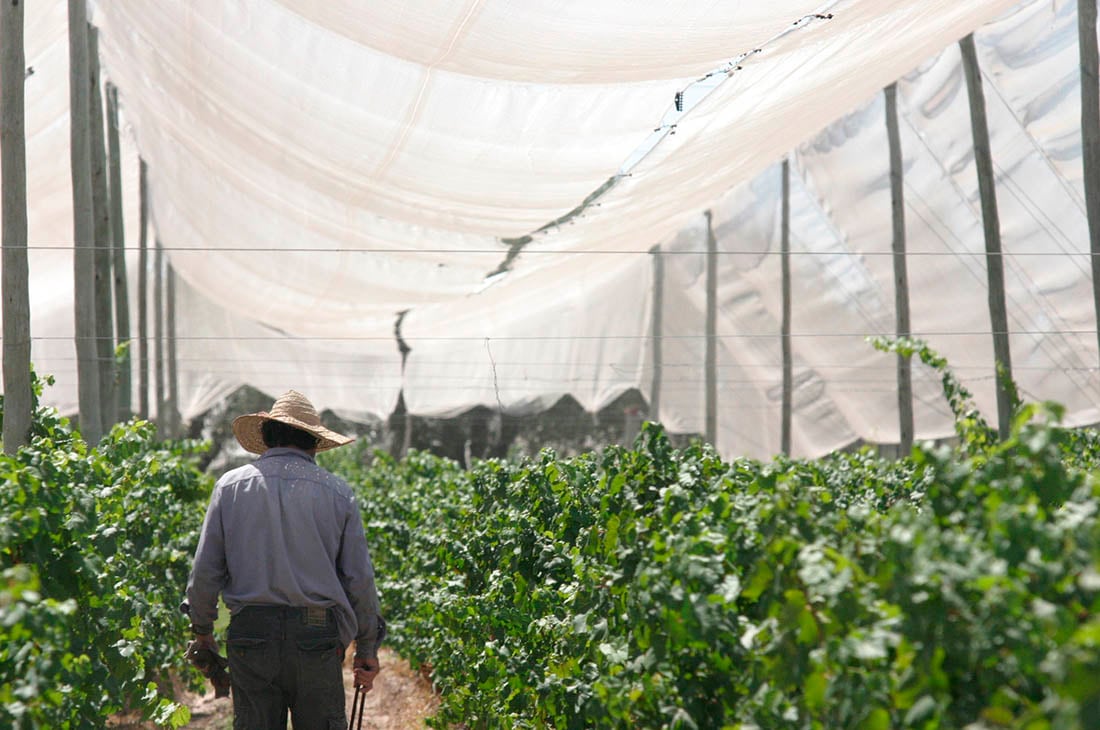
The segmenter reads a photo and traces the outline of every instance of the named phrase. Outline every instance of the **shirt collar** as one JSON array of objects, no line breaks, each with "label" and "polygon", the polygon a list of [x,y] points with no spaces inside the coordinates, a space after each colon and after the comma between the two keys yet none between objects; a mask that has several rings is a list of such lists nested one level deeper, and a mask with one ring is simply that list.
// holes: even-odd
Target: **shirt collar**
[{"label": "shirt collar", "polygon": [[271,447],[259,458],[264,459],[271,457],[286,456],[292,456],[304,459],[312,463],[316,463],[314,457],[308,453],[294,447]]}]

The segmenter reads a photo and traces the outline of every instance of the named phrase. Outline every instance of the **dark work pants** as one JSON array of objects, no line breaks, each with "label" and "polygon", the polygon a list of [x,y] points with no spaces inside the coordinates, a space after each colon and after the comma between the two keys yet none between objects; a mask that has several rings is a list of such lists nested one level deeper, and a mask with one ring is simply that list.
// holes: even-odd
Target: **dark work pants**
[{"label": "dark work pants", "polygon": [[332,610],[273,606],[248,606],[233,615],[229,624],[227,645],[234,712],[234,730],[286,730],[289,708],[295,730],[343,730],[347,725],[342,677],[342,650]]}]

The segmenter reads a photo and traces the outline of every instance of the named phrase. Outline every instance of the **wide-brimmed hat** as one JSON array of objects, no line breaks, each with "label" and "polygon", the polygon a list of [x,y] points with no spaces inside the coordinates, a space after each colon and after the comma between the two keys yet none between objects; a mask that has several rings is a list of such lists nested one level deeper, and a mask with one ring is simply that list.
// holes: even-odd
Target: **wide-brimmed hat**
[{"label": "wide-brimmed hat", "polygon": [[316,410],[309,400],[302,394],[291,389],[278,397],[275,401],[270,412],[263,411],[256,413],[241,415],[234,419],[232,426],[234,434],[241,446],[251,453],[262,454],[267,450],[262,434],[263,423],[267,421],[278,421],[314,435],[318,438],[317,451],[322,451],[351,443],[354,438],[343,435],[324,427]]}]

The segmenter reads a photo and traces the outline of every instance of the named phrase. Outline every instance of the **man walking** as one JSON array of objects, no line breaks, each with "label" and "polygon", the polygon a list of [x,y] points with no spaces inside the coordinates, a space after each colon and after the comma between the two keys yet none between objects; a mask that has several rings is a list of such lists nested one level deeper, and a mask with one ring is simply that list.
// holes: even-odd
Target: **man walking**
[{"label": "man walking", "polygon": [[277,398],[270,412],[242,415],[233,422],[234,435],[247,451],[261,455],[257,461],[224,474],[216,484],[207,510],[186,594],[197,647],[218,650],[212,634],[219,592],[231,613],[227,639],[235,730],[285,729],[289,709],[295,730],[330,730],[347,727],[341,667],[346,647],[355,640],[355,684],[369,690],[379,670],[377,649],[386,632],[380,612],[372,565],[357,504],[347,483],[314,463],[315,453],[349,443],[354,440],[325,428],[310,401],[301,394],[291,390]]}]

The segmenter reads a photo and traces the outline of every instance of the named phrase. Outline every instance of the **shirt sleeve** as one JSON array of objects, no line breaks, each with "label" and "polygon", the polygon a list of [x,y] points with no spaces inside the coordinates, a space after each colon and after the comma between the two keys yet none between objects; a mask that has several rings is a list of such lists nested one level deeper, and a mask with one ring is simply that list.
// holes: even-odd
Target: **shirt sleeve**
[{"label": "shirt sleeve", "polygon": [[337,560],[337,572],[357,618],[356,655],[360,657],[376,658],[379,646],[386,635],[386,624],[380,613],[380,605],[376,587],[374,571],[366,540],[361,516],[354,500],[350,500],[350,509],[345,521],[340,550]]},{"label": "shirt sleeve", "polygon": [[221,516],[221,485],[216,485],[206,512],[187,588],[187,595],[192,623],[198,633],[212,633],[217,614],[217,599],[227,581],[228,576],[226,562],[223,526]]}]

